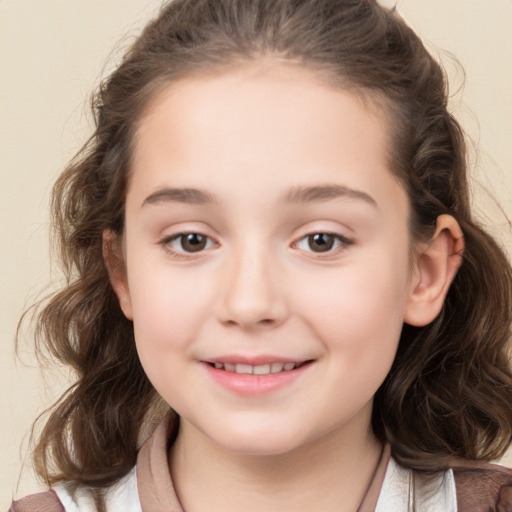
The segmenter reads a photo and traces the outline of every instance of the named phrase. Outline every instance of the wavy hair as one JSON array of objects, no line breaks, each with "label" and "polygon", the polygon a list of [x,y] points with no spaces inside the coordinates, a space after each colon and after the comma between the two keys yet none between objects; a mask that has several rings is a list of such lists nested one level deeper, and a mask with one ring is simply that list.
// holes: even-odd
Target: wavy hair
[{"label": "wavy hair", "polygon": [[376,0],[175,0],[164,5],[156,18],[149,23],[125,56],[119,67],[102,83],[92,103],[96,126],[91,138],[59,178],[53,190],[52,208],[54,232],[68,283],[46,303],[37,318],[37,344],[76,372],[76,382],[51,410],[35,449],[36,470],[50,485],[62,480],[101,489],[124,475],[134,466],[142,425],[158,408],[158,397],[140,365],[135,348],[132,323],[124,317],[111,286],[102,253],[102,232],[107,229],[122,235],[134,133],[147,105],[166,84],[194,73],[230,67],[269,56],[315,70],[332,83],[377,101],[385,113],[391,136],[390,167],[407,189],[411,205],[411,235],[425,240],[432,234],[438,215],[451,214],[463,229],[465,244],[463,263],[448,293],[442,312],[429,326],[418,328],[404,325],[394,366],[374,398],[373,424],[376,435],[391,442],[393,455],[401,464],[420,470],[435,470],[447,467],[456,459],[493,459],[504,453],[512,438],[512,376],[507,348],[512,326],[512,272],[509,262],[497,243],[475,222],[470,211],[464,138],[459,125],[447,109],[448,91],[444,73],[417,36],[394,11],[379,6]]}]

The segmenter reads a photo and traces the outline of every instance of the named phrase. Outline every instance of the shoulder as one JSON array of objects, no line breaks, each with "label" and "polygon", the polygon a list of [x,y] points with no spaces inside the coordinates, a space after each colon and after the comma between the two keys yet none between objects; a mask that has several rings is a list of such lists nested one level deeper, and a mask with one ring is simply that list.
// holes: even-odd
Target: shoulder
[{"label": "shoulder", "polygon": [[458,508],[460,512],[480,512],[485,511],[508,512],[512,512],[512,470],[495,464],[477,463],[468,463],[463,465],[453,467],[453,470],[457,492]]},{"label": "shoulder", "polygon": [[65,509],[57,495],[52,489],[48,491],[30,495],[18,501],[13,502],[8,512],[65,512]]},{"label": "shoulder", "polygon": [[[171,481],[167,463],[167,444],[173,440],[177,431],[177,421],[170,415],[162,420],[153,433],[146,441],[140,451],[137,459],[137,463],[130,472],[102,492],[107,512],[142,512],[141,495],[139,495],[139,483],[146,500],[145,509],[156,510],[181,510]],[[97,512],[96,502],[87,488],[81,487],[70,493],[65,482],[57,485],[51,490],[31,495],[12,503],[9,512]],[[163,503],[164,507],[158,507]]]},{"label": "shoulder", "polygon": [[[52,490],[28,496],[18,501],[13,502],[8,512],[97,512],[98,508],[93,495],[89,489],[84,487],[78,487],[74,492],[70,492],[65,483],[59,483]],[[101,492],[106,512],[142,512],[137,486],[136,466],[128,474]]]}]

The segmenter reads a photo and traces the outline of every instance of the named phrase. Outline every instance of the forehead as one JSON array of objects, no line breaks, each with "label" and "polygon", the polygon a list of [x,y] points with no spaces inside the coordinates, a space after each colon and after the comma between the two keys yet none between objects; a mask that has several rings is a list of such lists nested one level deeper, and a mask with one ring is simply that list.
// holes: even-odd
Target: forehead
[{"label": "forehead", "polygon": [[[181,186],[204,186],[206,180],[208,188],[215,189],[217,184],[250,187],[284,188],[294,184],[307,185],[313,180],[351,186],[376,188],[376,174],[387,180],[394,179],[389,171],[388,159],[388,128],[382,110],[373,98],[332,86],[313,71],[299,66],[263,62],[226,71],[200,74],[173,82],[159,92],[147,108],[138,125],[132,164],[132,186],[163,187],[169,179]],[[345,177],[354,183],[344,183]]]},{"label": "forehead", "polygon": [[[210,128],[213,121],[218,129],[230,123],[234,129],[249,126],[251,135],[256,136],[256,128],[265,124],[267,129],[274,125],[278,131],[277,121],[292,121],[301,123],[297,126],[305,135],[316,127],[321,127],[325,136],[327,132],[336,133],[340,120],[349,113],[354,115],[347,120],[347,124],[359,117],[359,125],[366,121],[379,128],[382,145],[386,149],[388,128],[385,102],[375,92],[355,87],[345,88],[335,85],[326,72],[322,72],[290,62],[284,62],[269,57],[257,61],[239,64],[233,68],[224,68],[201,71],[172,82],[159,88],[148,103],[137,125],[135,140],[137,150],[144,142],[144,133],[148,127],[165,122],[169,128],[171,117],[179,134],[187,135],[190,128],[197,135]],[[210,132],[212,138],[217,134]],[[219,137],[226,133],[220,131]],[[279,133],[284,139],[285,133]]]}]

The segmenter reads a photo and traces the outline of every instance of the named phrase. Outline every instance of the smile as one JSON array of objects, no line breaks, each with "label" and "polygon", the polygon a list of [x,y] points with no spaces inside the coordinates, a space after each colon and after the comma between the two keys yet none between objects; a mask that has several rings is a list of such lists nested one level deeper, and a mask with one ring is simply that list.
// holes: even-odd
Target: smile
[{"label": "smile", "polygon": [[315,360],[289,361],[279,361],[274,358],[261,357],[251,361],[244,358],[233,357],[211,360],[203,360],[202,364],[210,378],[223,388],[240,395],[251,396],[268,394],[291,385],[297,380],[302,378],[314,364]]},{"label": "smile", "polygon": [[275,362],[259,365],[254,365],[239,363],[240,364],[216,362],[214,363],[208,363],[216,369],[228,372],[242,374],[265,375],[291,371],[305,364],[305,362],[298,363],[290,362],[282,363],[284,362]]}]

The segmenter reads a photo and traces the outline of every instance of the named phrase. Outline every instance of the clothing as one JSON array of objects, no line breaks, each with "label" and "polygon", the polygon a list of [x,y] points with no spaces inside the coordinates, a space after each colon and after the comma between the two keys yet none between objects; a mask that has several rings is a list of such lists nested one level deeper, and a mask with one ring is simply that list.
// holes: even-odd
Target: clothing
[{"label": "clothing", "polygon": [[[471,463],[427,477],[417,472],[400,467],[391,456],[390,446],[386,445],[372,480],[358,512],[398,512],[412,510],[423,512],[512,512],[512,471],[495,465]],[[106,498],[107,512],[184,512],[175,491],[168,468],[167,456],[169,443],[176,437],[176,424],[167,418],[163,420],[139,451],[136,465],[131,472],[109,489]],[[53,490],[29,496],[12,504],[9,512],[92,512],[96,510],[93,500],[81,489],[72,497],[64,485],[57,485]]]}]

